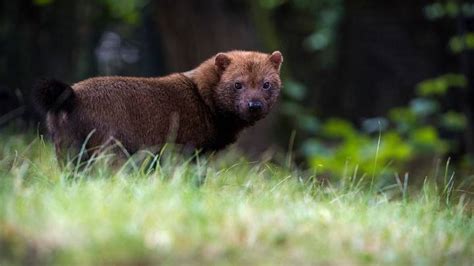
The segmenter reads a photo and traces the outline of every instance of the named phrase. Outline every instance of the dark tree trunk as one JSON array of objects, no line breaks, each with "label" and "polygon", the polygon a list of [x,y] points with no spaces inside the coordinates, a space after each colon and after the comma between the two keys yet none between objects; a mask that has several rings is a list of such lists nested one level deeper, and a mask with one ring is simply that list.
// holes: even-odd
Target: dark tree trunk
[{"label": "dark tree trunk", "polygon": [[154,7],[156,11],[156,20],[162,39],[165,57],[169,71],[184,71],[193,68],[198,64],[209,57],[218,52],[239,49],[255,49],[260,48],[254,27],[250,19],[247,14],[247,10],[244,4],[233,3],[233,1],[222,1],[216,0],[206,1],[205,6],[202,1],[192,0],[193,1],[179,0],[154,1]]},{"label": "dark tree trunk", "polygon": [[[464,133],[465,152],[474,157],[474,53],[472,49],[464,49],[459,57],[460,65],[460,70],[465,76],[467,80],[467,86],[462,92],[462,97],[460,100],[462,104],[464,112],[467,118],[468,123]],[[458,36],[465,36],[465,34],[470,32],[474,32],[474,19],[464,17],[462,13],[458,16],[457,20]]]},{"label": "dark tree trunk", "polygon": [[[44,6],[35,5],[32,0],[20,0],[18,1],[2,1],[0,8],[1,23],[4,30],[0,34],[0,40],[2,52],[0,56],[0,80],[6,91],[5,95],[14,95],[15,99],[11,99],[7,101],[14,104],[13,109],[22,107],[24,120],[28,121],[38,116],[32,107],[28,104],[31,87],[35,80],[42,77],[55,77],[70,82],[93,73],[91,66],[94,62],[92,52],[95,39],[93,37],[92,25],[96,11],[88,0],[76,1],[56,1]],[[2,104],[0,108],[0,115],[7,112]]]},{"label": "dark tree trunk", "polygon": [[383,115],[391,108],[405,104],[413,97],[415,85],[422,80],[433,77],[444,72],[443,61],[446,56],[439,52],[445,50],[446,45],[433,26],[423,15],[423,8],[426,1],[409,1],[346,1],[346,10],[345,17],[342,27],[342,37],[340,49],[340,60],[336,83],[330,88],[326,88],[322,94],[325,113],[349,118],[355,120],[365,117],[370,117]]}]

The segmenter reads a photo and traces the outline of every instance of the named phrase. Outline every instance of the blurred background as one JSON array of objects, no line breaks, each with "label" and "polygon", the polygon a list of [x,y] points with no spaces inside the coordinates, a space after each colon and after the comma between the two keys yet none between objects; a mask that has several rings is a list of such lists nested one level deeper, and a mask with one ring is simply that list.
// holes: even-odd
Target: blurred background
[{"label": "blurred background", "polygon": [[283,96],[272,115],[245,133],[239,141],[238,147],[251,157],[258,158],[264,154],[290,151],[297,163],[315,171],[340,175],[354,172],[365,173],[379,172],[384,175],[407,171],[425,175],[426,171],[435,171],[446,164],[455,164],[461,172],[472,176],[474,167],[474,6],[471,1],[371,0],[209,0],[205,1],[189,0],[20,0],[12,1],[2,0],[0,4],[0,129],[12,131],[38,131],[40,118],[28,101],[33,82],[40,77],[53,77],[71,83],[93,76],[112,75],[157,76],[189,70],[217,52],[238,49],[268,51],[280,50],[285,56],[282,75],[284,80]]}]

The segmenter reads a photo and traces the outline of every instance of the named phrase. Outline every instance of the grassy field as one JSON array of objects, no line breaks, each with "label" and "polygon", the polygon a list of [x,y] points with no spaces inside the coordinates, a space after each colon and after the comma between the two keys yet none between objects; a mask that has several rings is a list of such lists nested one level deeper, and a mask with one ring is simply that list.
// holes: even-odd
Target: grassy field
[{"label": "grassy field", "polygon": [[[87,265],[108,264],[119,265],[194,264],[300,265],[472,265],[474,260],[474,219],[468,193],[462,193],[449,184],[443,187],[428,179],[423,187],[411,188],[402,182],[371,189],[356,176],[320,185],[311,173],[277,166],[269,162],[249,162],[231,152],[223,154],[204,167],[204,163],[191,164],[177,156],[163,155],[157,168],[150,168],[145,164],[128,163],[124,168],[109,169],[98,164],[80,170],[72,168],[61,171],[57,166],[51,145],[39,139],[20,135],[2,136],[0,143],[0,265]],[[206,169],[207,177],[201,185],[198,179]]]}]

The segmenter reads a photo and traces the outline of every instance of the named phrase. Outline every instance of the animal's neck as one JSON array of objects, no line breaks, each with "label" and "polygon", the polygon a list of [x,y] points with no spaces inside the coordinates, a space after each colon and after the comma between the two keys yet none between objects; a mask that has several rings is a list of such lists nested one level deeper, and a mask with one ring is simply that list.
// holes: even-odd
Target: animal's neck
[{"label": "animal's neck", "polygon": [[236,141],[238,134],[245,128],[253,124],[246,121],[240,118],[236,115],[222,110],[215,104],[213,92],[219,81],[219,74],[215,67],[213,59],[209,59],[193,70],[184,73],[182,74],[189,78],[196,84],[198,91],[204,102],[208,107],[212,115],[214,122],[216,135],[208,146],[212,150],[219,150]]},{"label": "animal's neck", "polygon": [[214,88],[218,85],[219,79],[219,75],[215,67],[212,59],[209,59],[191,71],[185,72],[182,74],[189,78],[195,83],[200,95],[204,101],[211,111],[212,113],[216,112],[215,104],[214,100],[213,95]]},{"label": "animal's neck", "polygon": [[212,150],[220,150],[233,143],[236,141],[239,134],[242,130],[250,125],[249,123],[241,119],[234,115],[226,114],[218,112],[214,117],[215,131],[215,135],[209,143],[207,149]]}]

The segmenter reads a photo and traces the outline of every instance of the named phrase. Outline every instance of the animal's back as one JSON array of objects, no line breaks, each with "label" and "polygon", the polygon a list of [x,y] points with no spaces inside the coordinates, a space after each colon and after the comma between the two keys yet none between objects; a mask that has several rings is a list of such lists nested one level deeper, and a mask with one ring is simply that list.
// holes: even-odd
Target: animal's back
[{"label": "animal's back", "polygon": [[177,137],[174,141],[180,144],[187,144],[196,147],[205,145],[204,137],[209,135],[213,129],[209,112],[200,98],[192,81],[179,73],[161,78],[100,77],[88,79],[75,84],[71,87],[76,97],[75,106],[70,113],[48,114],[48,122],[51,132],[62,132],[58,134],[53,134],[53,138],[59,138],[68,139],[70,134],[84,142],[89,135],[87,147],[97,147],[117,140],[128,150],[132,152],[145,147],[157,147],[165,142],[169,138]]}]

